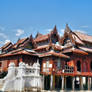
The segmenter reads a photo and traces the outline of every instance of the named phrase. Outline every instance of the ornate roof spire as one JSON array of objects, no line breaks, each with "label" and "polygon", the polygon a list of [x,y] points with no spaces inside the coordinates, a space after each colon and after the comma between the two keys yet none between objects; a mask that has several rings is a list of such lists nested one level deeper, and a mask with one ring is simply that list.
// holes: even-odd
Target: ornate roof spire
[{"label": "ornate roof spire", "polygon": [[72,31],[69,27],[67,23],[65,29],[65,33],[70,33]]},{"label": "ornate roof spire", "polygon": [[37,33],[35,37],[36,39],[38,36],[42,36],[42,34],[38,32]]},{"label": "ornate roof spire", "polygon": [[30,39],[33,39],[32,33],[30,36]]},{"label": "ornate roof spire", "polygon": [[57,32],[57,29],[56,24],[53,30],[55,32]]}]

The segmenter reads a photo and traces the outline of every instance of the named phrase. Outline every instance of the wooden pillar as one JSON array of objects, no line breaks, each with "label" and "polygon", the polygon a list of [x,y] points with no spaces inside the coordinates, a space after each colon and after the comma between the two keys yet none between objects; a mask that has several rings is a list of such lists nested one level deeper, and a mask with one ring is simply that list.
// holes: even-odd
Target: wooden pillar
[{"label": "wooden pillar", "polygon": [[42,87],[43,91],[44,89],[44,85],[45,87],[44,81],[44,77],[46,76],[43,75]]},{"label": "wooden pillar", "polygon": [[75,77],[72,77],[72,90],[75,90]]},{"label": "wooden pillar", "polygon": [[63,91],[64,89],[64,76],[62,76],[62,87],[61,87]]},{"label": "wooden pillar", "polygon": [[64,87],[66,90],[66,77],[64,77]]},{"label": "wooden pillar", "polygon": [[91,79],[91,88],[89,89],[92,89],[92,76]]},{"label": "wooden pillar", "polygon": [[50,78],[50,90],[54,89],[53,88],[53,75],[51,75]]},{"label": "wooden pillar", "polygon": [[55,75],[53,75],[53,91],[55,88]]},{"label": "wooden pillar", "polygon": [[92,89],[91,88],[91,80],[89,76],[88,78],[88,90]]},{"label": "wooden pillar", "polygon": [[80,79],[80,90],[83,90],[83,80],[81,76]]}]

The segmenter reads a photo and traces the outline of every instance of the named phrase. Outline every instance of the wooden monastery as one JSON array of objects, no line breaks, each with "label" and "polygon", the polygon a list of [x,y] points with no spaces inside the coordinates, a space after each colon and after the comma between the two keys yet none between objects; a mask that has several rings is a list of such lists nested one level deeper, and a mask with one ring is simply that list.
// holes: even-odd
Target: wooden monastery
[{"label": "wooden monastery", "polygon": [[69,28],[67,24],[65,29],[64,34],[61,38],[59,35],[56,26],[54,28],[50,33],[45,35],[41,34],[38,32],[34,39],[31,34],[31,37],[20,39],[14,44],[13,44],[10,42],[1,47],[0,62],[0,69],[1,75],[3,72],[7,72],[8,66],[10,62],[14,62],[17,67],[19,63],[20,62],[24,62],[27,64],[31,65],[38,60],[40,60],[39,61],[41,68],[40,73],[43,77],[43,89],[48,90],[68,89],[74,89],[72,90],[79,89],[86,89],[90,90],[92,87],[92,36],[90,36],[86,34],[78,32],[74,32]]}]

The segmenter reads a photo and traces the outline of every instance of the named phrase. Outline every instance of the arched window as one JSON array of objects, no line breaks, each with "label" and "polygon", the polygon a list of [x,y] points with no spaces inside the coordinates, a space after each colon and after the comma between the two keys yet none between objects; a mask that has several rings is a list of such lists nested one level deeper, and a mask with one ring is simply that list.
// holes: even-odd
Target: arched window
[{"label": "arched window", "polygon": [[81,72],[81,63],[78,59],[77,64],[77,71]]},{"label": "arched window", "polygon": [[92,60],[90,63],[90,69],[92,72]]}]

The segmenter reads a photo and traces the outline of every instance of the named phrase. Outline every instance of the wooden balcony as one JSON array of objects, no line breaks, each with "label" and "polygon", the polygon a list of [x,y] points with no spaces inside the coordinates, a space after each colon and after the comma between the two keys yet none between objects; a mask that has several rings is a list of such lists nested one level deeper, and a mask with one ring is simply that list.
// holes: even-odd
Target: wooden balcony
[{"label": "wooden balcony", "polygon": [[74,71],[74,67],[70,67],[67,65],[65,65],[64,69],[64,73],[73,73]]}]

